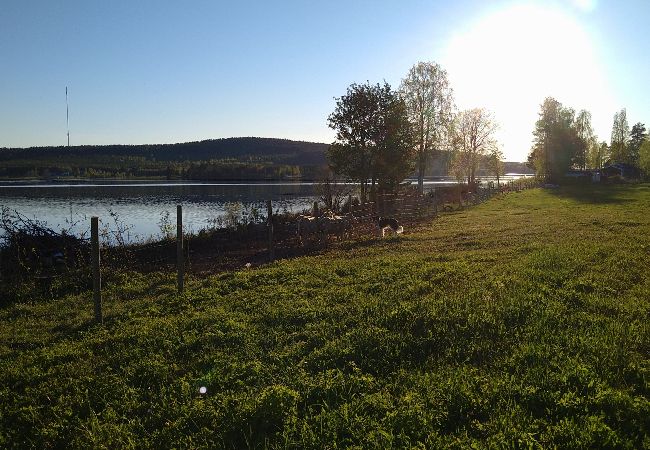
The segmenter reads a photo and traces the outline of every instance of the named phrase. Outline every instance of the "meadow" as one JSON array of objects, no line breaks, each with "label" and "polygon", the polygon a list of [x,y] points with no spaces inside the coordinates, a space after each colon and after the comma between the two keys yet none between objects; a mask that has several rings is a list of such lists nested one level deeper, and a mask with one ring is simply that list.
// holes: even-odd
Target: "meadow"
[{"label": "meadow", "polygon": [[476,207],[448,213],[398,237],[344,242],[321,254],[280,261],[261,267],[187,279],[185,294],[177,295],[173,273],[116,272],[107,277],[104,289],[105,325],[92,324],[92,296],[89,291],[3,306],[0,310],[0,448],[168,448],[172,447],[261,448],[485,448],[489,447],[544,448],[650,448],[650,184],[607,186],[570,186],[557,189],[535,189],[500,195]]}]

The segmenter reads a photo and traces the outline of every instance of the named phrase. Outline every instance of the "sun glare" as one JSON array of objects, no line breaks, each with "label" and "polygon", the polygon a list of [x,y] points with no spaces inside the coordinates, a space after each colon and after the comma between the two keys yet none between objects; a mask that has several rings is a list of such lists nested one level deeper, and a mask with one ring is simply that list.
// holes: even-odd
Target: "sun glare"
[{"label": "sun glare", "polygon": [[[589,36],[575,19],[560,10],[532,4],[512,6],[484,17],[465,30],[461,30],[449,41],[443,62],[448,71],[459,108],[486,107],[494,112],[496,120],[500,123],[499,140],[508,159],[524,160],[530,148],[531,134],[540,105],[545,97],[550,96],[577,110],[584,108],[592,111],[596,132],[602,133],[605,119],[610,120],[616,105],[612,100]],[[590,0],[583,0],[579,2],[593,4]]]},{"label": "sun glare", "polygon": [[572,0],[573,4],[579,9],[585,12],[589,12],[593,11],[596,7],[596,0]]}]

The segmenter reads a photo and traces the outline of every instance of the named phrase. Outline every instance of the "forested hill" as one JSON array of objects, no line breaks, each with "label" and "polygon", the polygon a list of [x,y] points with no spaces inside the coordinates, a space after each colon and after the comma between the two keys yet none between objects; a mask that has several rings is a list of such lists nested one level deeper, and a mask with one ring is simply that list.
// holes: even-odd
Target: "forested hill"
[{"label": "forested hill", "polygon": [[506,161],[504,164],[504,173],[530,174],[534,174],[536,172],[525,164],[527,163],[519,162],[515,162]]},{"label": "forested hill", "polygon": [[[133,145],[100,145],[18,148],[0,148],[0,179],[107,178],[153,178],[207,180],[260,180],[294,178],[320,179],[328,175],[326,152],[329,144],[270,138],[240,137],[171,144]],[[443,176],[449,173],[450,153],[438,151],[427,171],[427,176]],[[526,167],[521,163],[505,163],[506,172],[527,173]]]},{"label": "forested hill", "polygon": [[272,138],[240,137],[171,144],[131,145],[99,145],[17,148],[0,148],[0,161],[42,159],[86,159],[90,157],[140,157],[151,160],[177,162],[181,161],[236,160],[244,162],[263,161],[293,165],[326,165],[325,152],[329,144],[306,142]]}]

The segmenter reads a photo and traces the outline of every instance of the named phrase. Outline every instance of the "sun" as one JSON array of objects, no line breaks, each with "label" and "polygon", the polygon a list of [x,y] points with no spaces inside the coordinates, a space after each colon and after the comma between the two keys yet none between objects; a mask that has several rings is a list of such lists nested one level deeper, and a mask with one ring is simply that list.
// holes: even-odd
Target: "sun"
[{"label": "sun", "polygon": [[[566,105],[577,109],[588,108],[596,118],[602,110],[603,117],[610,117],[616,106],[611,97],[589,35],[573,17],[559,9],[530,3],[514,5],[487,15],[452,37],[447,46],[442,64],[447,68],[459,108],[485,107],[493,111],[500,125],[499,138],[508,159],[524,161],[530,148],[531,134],[539,107],[545,97],[552,96]],[[594,122],[597,129],[603,127]]]}]

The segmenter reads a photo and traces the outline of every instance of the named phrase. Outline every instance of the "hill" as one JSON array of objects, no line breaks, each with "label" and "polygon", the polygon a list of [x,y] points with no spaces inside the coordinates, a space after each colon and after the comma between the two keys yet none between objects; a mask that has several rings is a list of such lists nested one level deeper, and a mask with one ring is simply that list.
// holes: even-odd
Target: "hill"
[{"label": "hill", "polygon": [[257,179],[280,178],[287,176],[315,176],[326,167],[325,151],[327,144],[269,138],[241,137],[172,144],[132,145],[103,145],[15,148],[0,148],[0,177],[13,178],[40,177],[71,177],[90,178],[94,177],[127,178],[134,177],[147,178],[226,179]]},{"label": "hill", "polygon": [[[171,144],[131,145],[98,145],[18,148],[0,148],[0,178],[153,178],[207,180],[218,179],[277,179],[286,177],[316,179],[325,175],[327,164],[325,153],[329,144],[282,139],[251,137],[238,137]],[[448,171],[449,157],[448,152],[438,152],[427,172],[427,176],[446,176]],[[523,163],[505,162],[506,173],[533,173]]]},{"label": "hill", "polygon": [[309,165],[326,164],[324,153],[328,146],[327,144],[270,138],[248,137],[229,138],[170,144],[120,145],[98,145],[16,148],[0,148],[0,161],[22,160],[50,158],[54,159],[98,157],[139,157],[160,161],[196,161],[234,159],[242,161],[263,160],[286,164]]},{"label": "hill", "polygon": [[527,163],[519,162],[506,161],[504,164],[504,171],[507,175],[509,173],[524,174],[533,174],[536,172],[525,164]]}]

